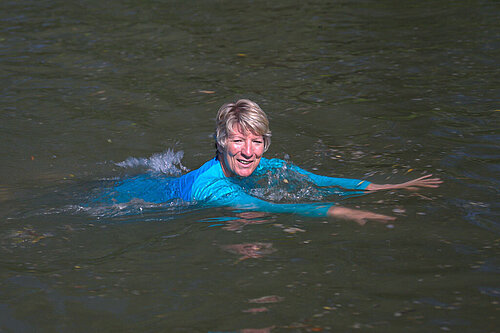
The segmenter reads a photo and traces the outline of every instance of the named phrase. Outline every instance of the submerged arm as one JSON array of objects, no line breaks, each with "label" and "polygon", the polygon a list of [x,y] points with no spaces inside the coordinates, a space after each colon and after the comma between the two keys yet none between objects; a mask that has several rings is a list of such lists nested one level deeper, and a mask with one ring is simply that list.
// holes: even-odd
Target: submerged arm
[{"label": "submerged arm", "polygon": [[227,192],[224,195],[217,198],[212,198],[209,203],[219,206],[227,206],[241,209],[274,213],[292,213],[310,217],[329,217],[345,219],[354,221],[363,226],[367,221],[372,220],[385,223],[394,220],[394,217],[384,215],[361,210],[353,209],[340,206],[330,203],[310,203],[282,204],[269,202],[252,196],[238,189],[233,189],[233,191]]},{"label": "submerged arm", "polygon": [[246,193],[241,190],[237,190],[227,194],[208,203],[210,203],[220,206],[227,206],[241,209],[274,213],[292,213],[310,217],[326,217],[330,208],[332,207],[332,203],[276,203],[270,202],[257,198]]},{"label": "submerged arm", "polygon": [[395,217],[385,215],[361,210],[348,208],[340,206],[332,206],[328,211],[328,216],[336,218],[346,219],[347,220],[351,220],[363,226],[367,221],[372,220],[380,222],[385,223],[392,221],[396,219]]},{"label": "submerged arm", "polygon": [[348,208],[332,204],[316,204],[312,203],[304,204],[280,204],[272,203],[247,195],[251,198],[246,199],[252,201],[247,205],[240,205],[241,208],[254,209],[270,212],[283,213],[295,213],[303,216],[316,217],[330,217],[351,220],[361,225],[363,225],[370,220],[372,220],[384,223],[395,220],[395,217],[384,215],[362,210]]}]

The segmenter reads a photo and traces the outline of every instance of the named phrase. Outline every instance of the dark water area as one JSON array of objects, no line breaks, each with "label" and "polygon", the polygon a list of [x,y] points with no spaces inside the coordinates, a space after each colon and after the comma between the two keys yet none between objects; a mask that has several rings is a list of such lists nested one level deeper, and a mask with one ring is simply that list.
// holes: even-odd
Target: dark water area
[{"label": "dark water area", "polygon": [[[91,331],[188,332],[498,332],[500,307],[500,228],[499,215],[500,7],[496,1],[441,1],[437,2],[355,1],[78,1],[1,1],[0,7],[0,332],[87,332]],[[247,97],[257,102],[270,117],[273,142],[265,157],[287,159],[309,171],[328,176],[362,178],[378,183],[397,183],[431,173],[445,180],[441,188],[418,191],[392,191],[345,199],[342,204],[398,217],[390,226],[372,222],[362,226],[346,221],[203,207],[175,202],[153,204],[138,200],[120,205],[88,205],[90,198],[103,188],[124,178],[147,172],[173,176],[195,169],[212,157],[215,112],[223,103]],[[292,198],[271,188],[259,195],[278,201]],[[309,191],[292,200],[331,200]]]}]

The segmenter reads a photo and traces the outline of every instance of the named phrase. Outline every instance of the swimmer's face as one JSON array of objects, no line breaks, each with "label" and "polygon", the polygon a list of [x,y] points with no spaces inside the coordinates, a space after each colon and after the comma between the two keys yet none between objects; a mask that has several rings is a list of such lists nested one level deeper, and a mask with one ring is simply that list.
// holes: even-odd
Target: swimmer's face
[{"label": "swimmer's face", "polygon": [[240,126],[235,125],[232,130],[228,134],[225,147],[222,153],[222,166],[224,173],[227,177],[239,176],[240,177],[247,177],[252,174],[259,164],[264,151],[264,143],[263,136],[244,131]]}]

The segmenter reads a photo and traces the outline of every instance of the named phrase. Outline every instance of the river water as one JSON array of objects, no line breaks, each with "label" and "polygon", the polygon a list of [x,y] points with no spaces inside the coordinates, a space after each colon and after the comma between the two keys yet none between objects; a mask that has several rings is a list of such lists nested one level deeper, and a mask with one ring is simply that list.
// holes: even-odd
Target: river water
[{"label": "river water", "polygon": [[[494,332],[499,330],[500,299],[499,144],[499,7],[497,1],[427,1],[411,2],[363,0],[343,1],[135,1],[6,0],[0,3],[0,154],[0,332],[352,332]],[[288,214],[240,213],[226,208],[212,209],[168,203],[155,205],[139,201],[113,206],[85,205],[94,192],[121,178],[149,172],[177,174],[192,170],[213,157],[214,115],[221,104],[244,97],[257,101],[270,117],[273,142],[265,157],[285,158],[308,170],[324,175],[368,179],[375,182],[402,182],[431,172],[445,181],[439,189],[380,193],[345,200],[342,204],[397,216],[393,225],[369,223],[363,226],[335,219],[310,219]]]}]

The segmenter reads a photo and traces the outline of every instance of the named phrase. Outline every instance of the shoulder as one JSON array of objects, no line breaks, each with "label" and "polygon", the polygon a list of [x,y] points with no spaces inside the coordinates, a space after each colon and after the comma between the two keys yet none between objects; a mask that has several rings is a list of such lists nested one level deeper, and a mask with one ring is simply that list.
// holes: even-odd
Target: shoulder
[{"label": "shoulder", "polygon": [[221,165],[219,161],[215,156],[214,158],[208,161],[197,170],[200,170],[200,178],[201,176],[208,177],[224,177]]},{"label": "shoulder", "polygon": [[200,168],[196,169],[202,172],[203,172],[209,169],[218,164],[219,164],[219,162],[216,157],[215,157],[205,162]]},{"label": "shoulder", "polygon": [[214,158],[205,163],[200,167],[184,175],[179,178],[179,183],[181,194],[182,199],[186,201],[191,201],[193,196],[193,188],[198,179],[202,176],[215,165],[219,162]]},{"label": "shoulder", "polygon": [[224,174],[219,161],[215,158],[202,166],[203,172],[199,174],[193,184],[192,191],[192,199],[199,201],[210,200],[225,195],[225,194],[235,190],[233,185]]}]

